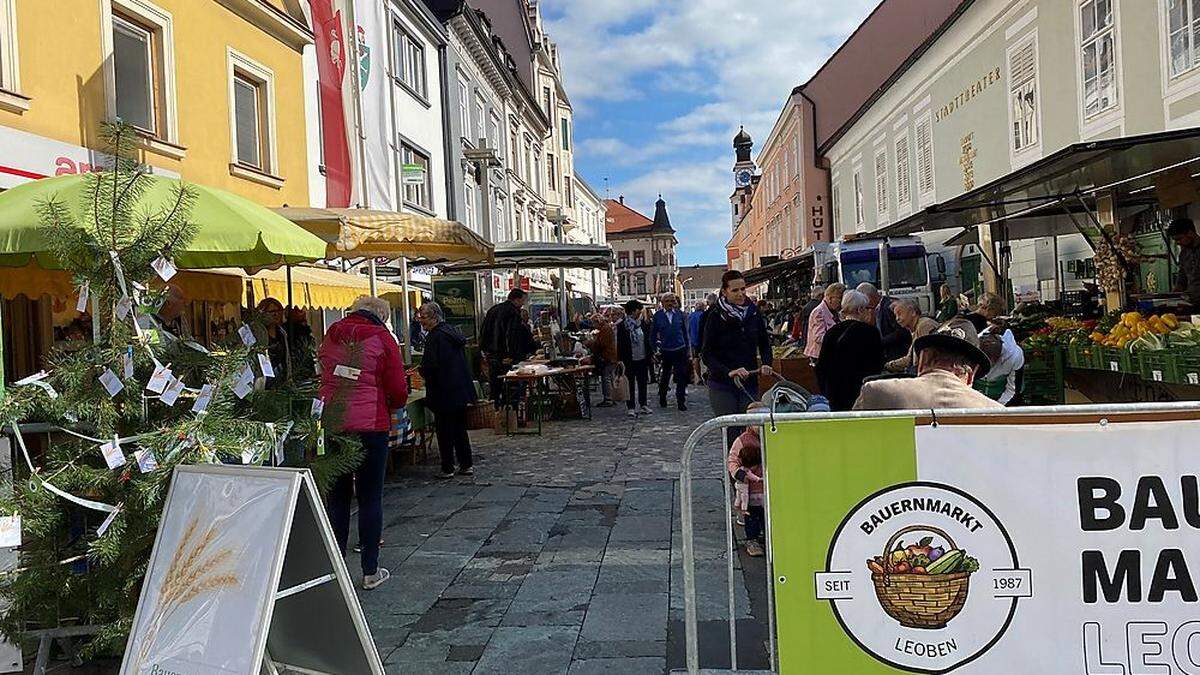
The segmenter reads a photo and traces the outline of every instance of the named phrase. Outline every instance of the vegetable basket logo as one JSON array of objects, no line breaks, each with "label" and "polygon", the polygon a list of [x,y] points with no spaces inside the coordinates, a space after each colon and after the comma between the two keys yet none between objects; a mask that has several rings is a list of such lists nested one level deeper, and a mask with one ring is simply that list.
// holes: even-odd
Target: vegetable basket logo
[{"label": "vegetable basket logo", "polygon": [[[970,575],[979,569],[979,562],[956,547],[951,536],[936,527],[924,525],[913,525],[902,529],[892,536],[882,555],[868,561],[877,598],[885,612],[905,627],[924,629],[941,629],[962,611],[968,595]],[[905,547],[900,537],[906,534],[925,531],[936,533],[949,545],[932,547],[934,537],[924,537],[917,544]]]},{"label": "vegetable basket logo", "polygon": [[1019,598],[1032,596],[1031,571],[1019,568],[1016,549],[1003,525],[983,503],[955,487],[932,482],[913,482],[886,488],[864,499],[847,515],[832,537],[825,568],[816,572],[816,598],[830,601],[833,614],[850,639],[872,657],[895,668],[915,673],[946,673],[983,656],[1002,637],[1015,614]]}]

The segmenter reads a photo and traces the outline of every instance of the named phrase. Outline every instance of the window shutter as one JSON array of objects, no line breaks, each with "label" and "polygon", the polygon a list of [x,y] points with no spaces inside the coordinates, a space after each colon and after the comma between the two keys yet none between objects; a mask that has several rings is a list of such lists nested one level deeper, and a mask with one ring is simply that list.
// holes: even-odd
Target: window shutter
[{"label": "window shutter", "polygon": [[930,123],[928,117],[919,121],[916,128],[919,188],[921,194],[926,195],[934,191],[933,157],[932,152],[932,143]]},{"label": "window shutter", "polygon": [[875,174],[876,188],[877,212],[882,215],[888,213],[888,197],[887,184],[888,180],[886,152],[881,149],[875,159]]},{"label": "window shutter", "polygon": [[897,140],[895,145],[897,180],[897,200],[899,205],[908,205],[911,201],[911,185],[909,151],[909,138],[907,130]]},{"label": "window shutter", "polygon": [[1034,78],[1036,74],[1036,58],[1033,42],[1030,42],[1011,54],[1010,69],[1014,90],[1018,85]]}]

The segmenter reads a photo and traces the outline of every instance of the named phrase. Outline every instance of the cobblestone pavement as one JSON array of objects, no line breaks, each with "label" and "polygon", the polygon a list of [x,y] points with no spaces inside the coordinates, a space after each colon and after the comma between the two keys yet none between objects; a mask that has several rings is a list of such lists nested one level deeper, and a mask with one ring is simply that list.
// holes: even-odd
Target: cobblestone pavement
[{"label": "cobblestone pavement", "polygon": [[[388,673],[606,674],[611,675],[661,674],[683,666],[684,642],[678,471],[681,451],[688,434],[711,414],[704,389],[692,386],[689,412],[654,407],[654,415],[633,421],[622,408],[597,409],[594,420],[548,423],[544,436],[504,438],[489,431],[471,432],[476,455],[476,477],[441,481],[433,476],[437,464],[410,468],[386,488],[382,564],[393,573],[393,579],[376,590],[359,594]],[[694,486],[702,666],[729,668],[727,564],[721,478],[723,465],[718,434],[713,434],[698,452]],[[766,668],[766,575],[762,560],[734,555],[739,668]]]}]

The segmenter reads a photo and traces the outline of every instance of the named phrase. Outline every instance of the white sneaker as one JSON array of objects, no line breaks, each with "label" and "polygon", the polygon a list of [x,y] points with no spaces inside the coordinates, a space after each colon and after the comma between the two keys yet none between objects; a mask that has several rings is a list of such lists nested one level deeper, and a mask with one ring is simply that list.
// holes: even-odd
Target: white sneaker
[{"label": "white sneaker", "polygon": [[647,415],[652,415],[652,410],[646,405],[642,405],[639,410],[640,414]]},{"label": "white sneaker", "polygon": [[391,576],[389,571],[385,568],[379,567],[374,575],[365,575],[362,580],[362,588],[365,590],[373,590],[388,580]]},{"label": "white sneaker", "polygon": [[636,418],[638,416],[638,412],[634,409],[630,408],[626,414],[630,417]]}]

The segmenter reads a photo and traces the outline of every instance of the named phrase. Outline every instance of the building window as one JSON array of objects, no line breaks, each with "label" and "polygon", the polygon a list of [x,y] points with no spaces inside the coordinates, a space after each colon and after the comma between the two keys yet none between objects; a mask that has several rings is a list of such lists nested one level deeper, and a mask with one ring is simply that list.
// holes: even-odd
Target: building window
[{"label": "building window", "polygon": [[911,203],[911,185],[908,130],[904,129],[895,142],[895,160],[897,180],[897,196],[898,208],[908,208]]},{"label": "building window", "polygon": [[495,151],[498,159],[503,159],[504,152],[504,148],[501,141],[500,128],[500,117],[493,112],[489,117],[487,138],[491,149]]},{"label": "building window", "polygon": [[544,110],[547,116],[552,119],[553,110],[551,89],[548,85],[543,88],[543,102]]},{"label": "building window", "polygon": [[886,220],[886,216],[888,212],[888,183],[887,154],[885,149],[882,146],[878,151],[875,158],[875,175],[877,208],[877,212],[880,216],[882,220]]},{"label": "building window", "polygon": [[527,136],[524,143],[524,175],[525,181],[528,186],[533,187],[534,182],[532,178],[533,165],[532,146],[532,140]]},{"label": "building window", "polygon": [[563,175],[563,187],[566,197],[566,205],[569,209],[574,207],[574,194],[573,179],[568,175]]},{"label": "building window", "polygon": [[568,118],[562,117],[560,120],[560,124],[561,146],[563,151],[570,151],[571,147],[571,131]]},{"label": "building window", "polygon": [[274,105],[273,74],[268,69],[229,49],[229,63],[232,151],[232,164],[255,169],[268,175],[276,170],[274,121]]},{"label": "building window", "polygon": [[487,134],[486,126],[487,120],[485,102],[480,96],[476,95],[474,103],[475,124],[476,126],[475,133],[475,137],[471,140],[482,145],[486,142]]},{"label": "building window", "polygon": [[636,287],[636,295],[647,295],[647,281],[645,273],[639,273],[635,275]]},{"label": "building window", "polygon": [[541,148],[532,148],[533,166],[531,185],[537,194],[544,194],[544,188],[542,182],[543,173]]},{"label": "building window", "polygon": [[1009,54],[1011,115],[1013,152],[1018,153],[1037,145],[1039,141],[1036,43],[1031,39]]},{"label": "building window", "polygon": [[472,181],[469,177],[464,182],[464,223],[471,231],[478,232],[476,217],[476,189]]},{"label": "building window", "polygon": [[855,221],[856,225],[864,225],[865,219],[864,198],[861,169],[856,169],[853,175],[854,203],[855,213]]},{"label": "building window", "polygon": [[429,211],[434,210],[431,197],[432,191],[432,179],[430,173],[430,157],[410,145],[401,143],[401,163],[408,166],[412,169],[406,172],[403,182],[404,201],[408,204]]},{"label": "building window", "polygon": [[645,254],[643,250],[638,250],[633,252],[633,267],[645,267]]},{"label": "building window", "polygon": [[471,129],[469,94],[469,84],[464,76],[461,72],[457,74],[458,96],[458,109],[461,138],[469,140]]},{"label": "building window", "polygon": [[930,119],[927,115],[916,122],[916,142],[918,181],[918,187],[922,202],[933,196],[935,190],[931,125]]},{"label": "building window", "polygon": [[407,89],[423,99],[428,97],[424,47],[423,43],[409,33],[398,21],[393,21],[393,48],[395,61],[394,68],[394,77]]},{"label": "building window", "polygon": [[494,211],[492,227],[492,231],[497,234],[497,239],[504,240],[509,234],[507,226],[507,209],[505,196],[497,190],[495,195],[494,204]]},{"label": "building window", "polygon": [[1083,72],[1084,118],[1091,118],[1117,105],[1117,93],[1115,54],[1115,33],[1112,8],[1113,0],[1083,0],[1080,4],[1081,50]]},{"label": "building window", "polygon": [[123,121],[155,136],[161,128],[160,103],[162,98],[161,79],[156,63],[156,35],[153,30],[121,15],[113,13],[113,57],[115,72],[117,115]]},{"label": "building window", "polygon": [[1175,77],[1200,65],[1200,45],[1196,45],[1200,37],[1200,4],[1194,0],[1167,0],[1167,20],[1168,42],[1170,50],[1170,76]]},{"label": "building window", "polygon": [[511,133],[511,167],[519,177],[521,170],[521,155],[519,134],[515,126]]},{"label": "building window", "polygon": [[238,163],[266,171],[271,170],[265,161],[267,154],[264,147],[266,140],[265,126],[263,122],[265,106],[261,83],[255,81],[240,72],[235,72],[233,87],[234,89],[236,156]]},{"label": "building window", "polygon": [[0,89],[6,90],[10,92],[18,92],[20,88],[17,45],[17,35],[15,15],[15,0],[0,0]]},{"label": "building window", "polygon": [[618,253],[618,268],[627,268],[629,265],[629,254],[626,250]]},{"label": "building window", "polygon": [[547,173],[548,183],[547,181],[548,190],[552,191],[556,191],[556,182],[557,170],[555,158],[554,154],[547,154]]},{"label": "building window", "polygon": [[834,179],[835,184],[833,185],[831,198],[832,204],[832,216],[835,227],[841,224],[840,221],[841,216],[840,211],[840,187],[836,183],[836,179]]}]

